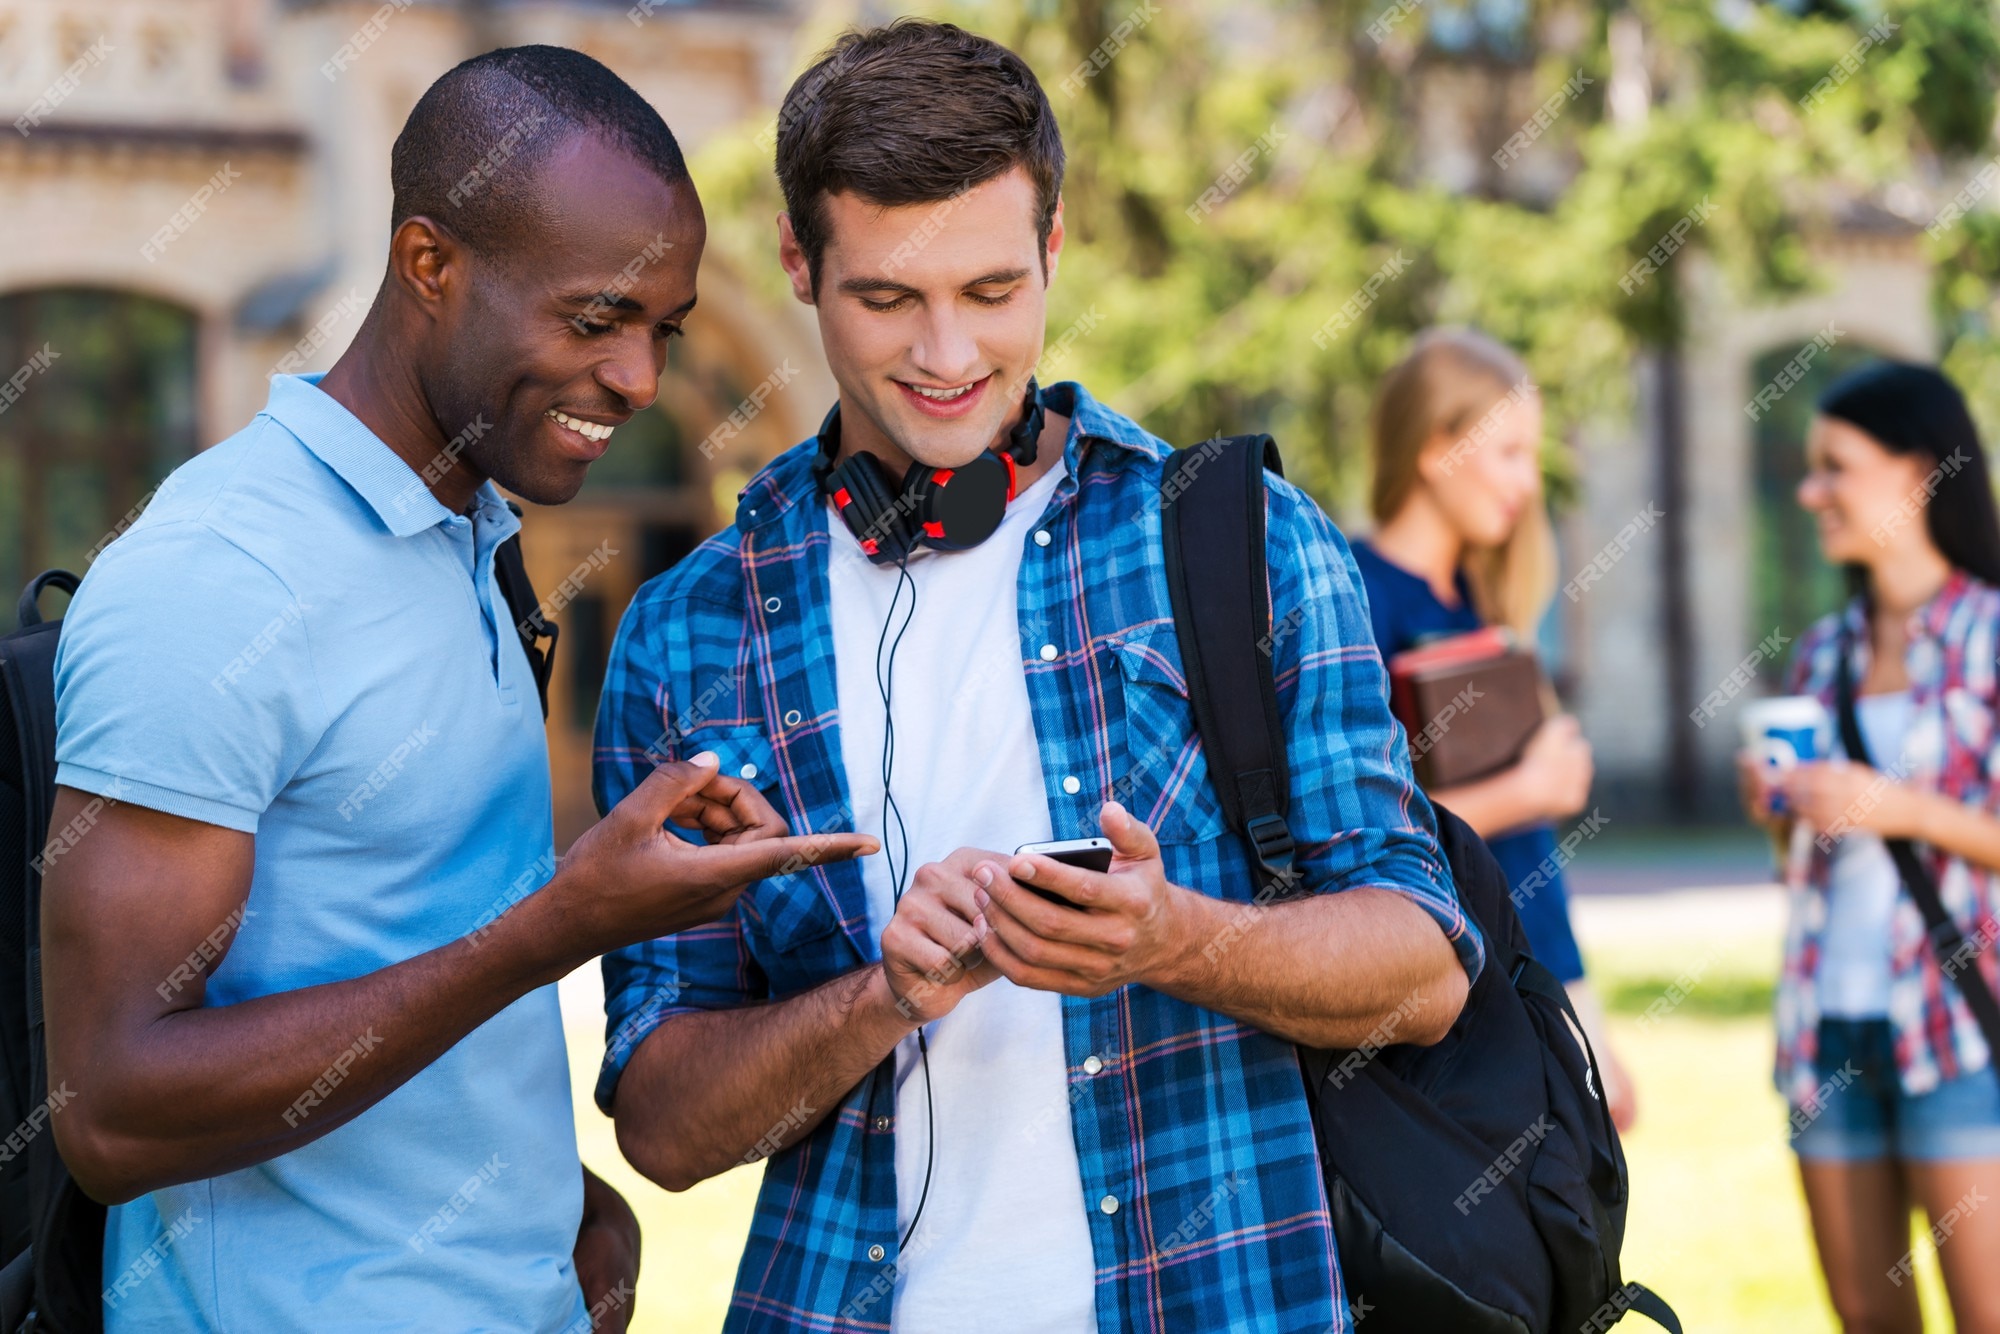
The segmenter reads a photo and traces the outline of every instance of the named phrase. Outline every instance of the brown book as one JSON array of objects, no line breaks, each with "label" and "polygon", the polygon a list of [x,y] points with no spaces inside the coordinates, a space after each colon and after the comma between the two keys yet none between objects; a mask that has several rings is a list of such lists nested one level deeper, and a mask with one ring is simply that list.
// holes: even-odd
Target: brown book
[{"label": "brown book", "polygon": [[1423,645],[1390,658],[1391,709],[1405,729],[1417,781],[1430,792],[1489,777],[1515,763],[1544,718],[1542,677],[1535,654],[1514,646],[1505,631],[1491,627]]}]

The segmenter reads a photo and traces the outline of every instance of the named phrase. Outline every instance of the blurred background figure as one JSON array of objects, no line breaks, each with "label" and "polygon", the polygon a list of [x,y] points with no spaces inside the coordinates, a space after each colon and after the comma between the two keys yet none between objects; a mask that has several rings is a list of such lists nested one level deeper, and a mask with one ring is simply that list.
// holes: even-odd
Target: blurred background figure
[{"label": "blurred background figure", "polygon": [[[1935,368],[1889,363],[1866,367],[1837,382],[1818,403],[1797,503],[1814,518],[1825,559],[1846,571],[1848,606],[1820,620],[1796,645],[1788,685],[1840,718],[1837,684],[1844,654],[1864,756],[1848,752],[1839,724],[1828,725],[1833,756],[1774,769],[1748,751],[1740,759],[1745,804],[1783,848],[1792,908],[1778,998],[1778,1083],[1792,1104],[1791,1129],[1823,1270],[1836,1311],[1848,1331],[1914,1331],[1923,1327],[1911,1271],[1911,1208],[1928,1216],[1958,1330],[2000,1331],[2000,1212],[1976,1207],[2000,1192],[2000,1079],[1964,991],[1978,972],[1994,985],[1993,941],[2000,936],[2000,818],[1994,814],[1994,775],[2000,752],[1995,644],[2000,632],[2000,520],[1978,434],[1960,392]],[[1947,970],[1934,955],[1923,915],[1890,850],[1906,839],[1967,944]]]},{"label": "blurred background figure", "polygon": [[[1368,593],[1376,640],[1385,661],[1424,642],[1496,624],[1530,647],[1555,589],[1554,547],[1542,486],[1543,416],[1539,394],[1523,361],[1498,342],[1471,329],[1427,329],[1381,383],[1371,420],[1374,534],[1352,544]],[[1637,1112],[1633,1085],[1615,1054],[1570,925],[1568,899],[1553,823],[1580,814],[1588,802],[1593,772],[1592,753],[1574,716],[1558,713],[1546,718],[1515,762],[1488,777],[1428,792],[1486,838],[1509,883],[1533,953],[1565,983],[1599,1060],[1616,1125],[1629,1129]]]}]

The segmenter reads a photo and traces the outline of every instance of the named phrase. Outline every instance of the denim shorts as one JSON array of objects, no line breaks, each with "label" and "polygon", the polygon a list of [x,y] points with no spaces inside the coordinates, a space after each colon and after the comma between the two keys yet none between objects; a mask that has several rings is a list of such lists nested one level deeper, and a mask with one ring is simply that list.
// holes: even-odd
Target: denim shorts
[{"label": "denim shorts", "polygon": [[1991,1068],[1973,1071],[1914,1097],[1900,1089],[1889,1020],[1828,1018],[1821,1020],[1816,1064],[1821,1083],[1817,1116],[1812,1109],[1794,1109],[1792,1147],[1802,1159],[1817,1161],[1860,1161],[1890,1158],[1924,1161],[2000,1158],[2000,1080]]}]

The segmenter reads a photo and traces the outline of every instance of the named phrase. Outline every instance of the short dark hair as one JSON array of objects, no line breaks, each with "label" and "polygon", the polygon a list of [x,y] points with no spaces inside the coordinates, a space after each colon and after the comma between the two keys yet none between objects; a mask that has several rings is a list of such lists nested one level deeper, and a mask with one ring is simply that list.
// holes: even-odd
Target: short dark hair
[{"label": "short dark hair", "polygon": [[609,68],[583,53],[546,44],[498,49],[462,62],[436,80],[417,102],[392,148],[393,229],[412,216],[425,216],[441,224],[477,254],[493,256],[521,238],[539,210],[535,182],[539,167],[555,149],[579,134],[593,134],[626,151],[671,186],[690,178],[678,143],[656,110]]},{"label": "short dark hair", "polygon": [[828,242],[825,197],[847,191],[878,207],[941,202],[1023,165],[1036,186],[1038,235],[1045,252],[1061,190],[1065,159],[1060,131],[1045,92],[1028,64],[1006,47],[949,23],[904,17],[884,27],[846,32],[790,86],[779,115],[775,164],[793,229],[816,288],[821,258]]}]

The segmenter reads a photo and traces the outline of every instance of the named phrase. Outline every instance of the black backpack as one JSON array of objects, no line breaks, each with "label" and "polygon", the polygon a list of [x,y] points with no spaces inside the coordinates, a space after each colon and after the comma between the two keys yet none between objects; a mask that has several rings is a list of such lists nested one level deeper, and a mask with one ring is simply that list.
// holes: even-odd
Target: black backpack
[{"label": "black backpack", "polygon": [[[50,1099],[44,1043],[39,941],[41,864],[55,792],[56,761],[54,663],[61,622],[42,620],[37,598],[49,586],[74,594],[80,581],[68,571],[51,570],[34,579],[20,599],[17,630],[0,639],[0,1138],[0,1179],[0,1334],[99,1334],[102,1328],[102,1253],[106,1208],[80,1192],[57,1152],[48,1120],[59,1113],[64,1091]],[[495,572],[535,677],[545,718],[558,627],[545,619],[528,579],[517,535],[497,548]]]},{"label": "black backpack", "polygon": [[[1675,1313],[1650,1289],[1621,1280],[1619,1262],[1627,1199],[1626,1165],[1586,1039],[1559,981],[1531,956],[1503,874],[1483,840],[1446,808],[1433,806],[1460,903],[1485,938],[1486,962],[1448,1036],[1430,1047],[1396,1044],[1387,1023],[1380,1041],[1355,1050],[1300,1050],[1340,1260],[1352,1312],[1370,1334],[1598,1334],[1635,1310],[1680,1334]],[[1278,897],[1296,887],[1287,819],[1289,769],[1271,662],[1272,628],[1265,550],[1265,469],[1283,475],[1275,443],[1267,436],[1237,436],[1175,451],[1162,478],[1162,521],[1168,583],[1194,717],[1207,753],[1212,783],[1231,827],[1246,839],[1263,881],[1259,897]]]}]

